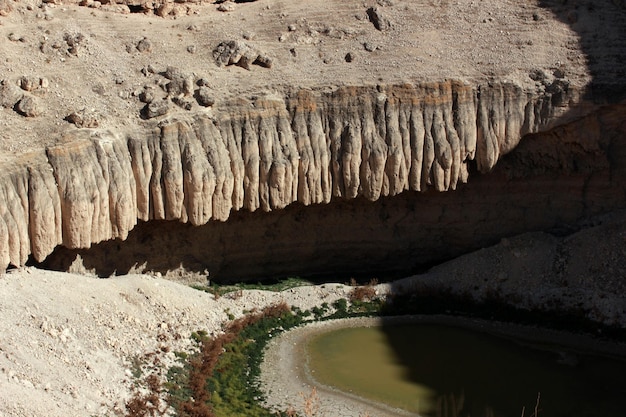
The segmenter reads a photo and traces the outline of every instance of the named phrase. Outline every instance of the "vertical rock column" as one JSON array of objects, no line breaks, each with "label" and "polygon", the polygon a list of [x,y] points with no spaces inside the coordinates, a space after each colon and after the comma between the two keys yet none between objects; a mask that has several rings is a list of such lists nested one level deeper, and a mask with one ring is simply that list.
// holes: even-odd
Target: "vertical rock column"
[{"label": "vertical rock column", "polygon": [[114,238],[124,239],[137,222],[137,200],[135,183],[131,168],[130,157],[124,142],[109,132],[99,132],[79,131],[66,138],[66,144],[50,147],[47,151],[48,158],[54,172],[60,198],[62,231],[62,244],[70,248],[89,248],[92,243]]}]

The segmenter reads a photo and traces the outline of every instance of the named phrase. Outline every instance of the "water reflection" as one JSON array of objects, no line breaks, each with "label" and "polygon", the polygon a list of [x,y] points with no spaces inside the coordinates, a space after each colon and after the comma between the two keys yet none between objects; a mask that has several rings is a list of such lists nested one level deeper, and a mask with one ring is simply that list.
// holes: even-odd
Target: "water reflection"
[{"label": "water reflection", "polygon": [[512,341],[481,333],[448,326],[421,324],[400,324],[391,326],[364,328],[345,328],[322,334],[311,340],[308,349],[311,370],[315,379],[324,384],[421,415],[444,417],[460,416],[507,417],[532,416],[536,407],[540,415],[554,417],[623,416],[626,403],[626,362],[579,354],[561,349],[551,350],[526,347]]}]

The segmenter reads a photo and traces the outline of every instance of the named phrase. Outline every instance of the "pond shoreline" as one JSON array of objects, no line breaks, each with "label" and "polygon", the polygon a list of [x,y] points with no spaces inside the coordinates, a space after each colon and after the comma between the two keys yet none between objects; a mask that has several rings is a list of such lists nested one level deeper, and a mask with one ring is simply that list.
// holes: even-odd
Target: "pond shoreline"
[{"label": "pond shoreline", "polygon": [[279,335],[267,345],[261,369],[261,389],[266,395],[265,405],[273,409],[287,409],[292,406],[297,412],[304,414],[304,401],[315,388],[318,399],[319,410],[316,417],[335,417],[339,415],[347,417],[375,416],[382,417],[402,417],[419,415],[368,400],[321,384],[312,376],[307,364],[306,344],[309,339],[320,333],[347,327],[361,327],[408,323],[433,324],[458,327],[488,334],[513,341],[520,344],[559,352],[560,348],[576,354],[590,354],[622,359],[626,359],[626,343],[601,340],[590,335],[577,334],[534,326],[447,315],[412,315],[404,316],[338,319],[311,323],[286,332]]}]

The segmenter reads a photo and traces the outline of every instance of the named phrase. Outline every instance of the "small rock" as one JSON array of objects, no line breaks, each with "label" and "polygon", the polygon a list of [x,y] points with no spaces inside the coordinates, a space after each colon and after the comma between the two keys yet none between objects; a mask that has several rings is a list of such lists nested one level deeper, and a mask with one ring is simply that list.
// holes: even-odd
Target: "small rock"
[{"label": "small rock", "polygon": [[534,12],[532,16],[533,20],[535,21],[539,21],[541,19],[540,15],[536,12]]},{"label": "small rock", "polygon": [[[183,72],[178,68],[173,66],[168,66],[164,72],[163,71],[163,76],[168,79],[172,80],[176,78],[183,78],[184,76]],[[150,71],[150,66],[149,69]]]},{"label": "small rock", "polygon": [[272,66],[272,59],[265,55],[259,55],[253,63],[254,64],[258,65],[265,68],[271,68]]},{"label": "small rock", "polygon": [[206,78],[201,78],[197,81],[197,85],[201,87],[204,86],[209,86],[210,84],[208,79]]},{"label": "small rock", "polygon": [[22,90],[28,91],[32,91],[36,89],[40,86],[40,80],[38,77],[26,76],[22,76],[19,81],[19,85]]},{"label": "small rock", "polygon": [[151,52],[152,50],[152,43],[149,39],[144,37],[144,38],[139,41],[136,46],[136,49],[140,52]]},{"label": "small rock", "polygon": [[103,84],[98,82],[94,85],[93,85],[91,90],[95,93],[100,95],[104,95],[106,93],[106,89],[104,85]]},{"label": "small rock", "polygon": [[173,11],[174,7],[173,3],[164,2],[155,10],[155,14],[160,17],[164,17],[171,13]]},{"label": "small rock", "polygon": [[145,89],[139,93],[138,97],[141,102],[148,104],[152,102],[155,98],[154,91],[151,89]]},{"label": "small rock", "polygon": [[217,8],[218,11],[225,12],[231,12],[235,10],[235,5],[233,2],[229,1],[224,1],[226,2],[221,3]]},{"label": "small rock", "polygon": [[251,64],[254,64],[268,68],[271,68],[272,62],[268,56],[254,49],[242,41],[233,40],[231,41],[222,41],[213,51],[213,55],[217,65],[219,66],[236,65],[249,70]]},{"label": "small rock", "polygon": [[96,114],[92,112],[88,112],[84,109],[76,112],[73,112],[64,119],[69,122],[80,128],[94,128],[99,126],[98,118]]},{"label": "small rock", "polygon": [[82,33],[78,33],[74,34],[66,33],[63,38],[66,43],[68,47],[68,53],[74,55],[78,55],[79,46],[83,43],[85,37]]},{"label": "small rock", "polygon": [[211,91],[208,87],[204,86],[201,86],[196,93],[196,99],[201,106],[207,107],[212,106],[215,102],[215,100],[211,93]]},{"label": "small rock", "polygon": [[169,111],[169,104],[167,100],[160,100],[158,101],[154,101],[147,105],[144,109],[145,114],[146,118],[153,118],[167,114]]},{"label": "small rock", "polygon": [[41,104],[39,102],[35,97],[31,96],[25,96],[17,103],[16,108],[17,111],[24,116],[29,117],[35,117],[39,116],[42,112]]},{"label": "small rock", "polygon": [[242,34],[244,35],[242,35],[245,40],[254,40],[256,38],[256,34],[252,32],[247,32],[247,31]]},{"label": "small rock", "polygon": [[22,90],[16,85],[13,82],[5,81],[0,85],[0,105],[6,108],[14,108],[17,102],[21,100],[24,94]]},{"label": "small rock", "polygon": [[188,46],[187,47],[187,52],[192,53],[190,54],[195,54],[197,50],[197,49],[196,45],[190,45]]},{"label": "small rock", "polygon": [[20,40],[20,36],[12,32],[8,35],[8,39],[13,42],[18,42]]},{"label": "small rock", "polygon": [[344,58],[346,62],[350,63],[353,62],[354,58],[354,55],[350,52],[348,52],[345,56]]},{"label": "small rock", "polygon": [[172,102],[185,110],[191,110],[193,106],[193,102],[182,97],[178,96],[173,98],[172,97]]},{"label": "small rock", "polygon": [[376,45],[373,44],[369,42],[365,42],[363,45],[364,49],[369,52],[372,52],[376,50],[377,49]]},{"label": "small rock", "polygon": [[296,31],[296,25],[292,24],[291,24],[289,25],[288,26],[288,30],[291,32]]},{"label": "small rock", "polygon": [[391,22],[378,7],[372,7],[367,10],[367,14],[370,21],[375,27],[377,29],[381,31],[386,31],[392,29],[392,24]]},{"label": "small rock", "polygon": [[165,85],[165,89],[170,96],[177,96],[181,94],[188,95],[193,92],[193,79],[190,77],[178,77],[173,79]]},{"label": "small rock", "polygon": [[291,48],[289,51],[293,57],[297,57],[297,52],[295,48]]}]

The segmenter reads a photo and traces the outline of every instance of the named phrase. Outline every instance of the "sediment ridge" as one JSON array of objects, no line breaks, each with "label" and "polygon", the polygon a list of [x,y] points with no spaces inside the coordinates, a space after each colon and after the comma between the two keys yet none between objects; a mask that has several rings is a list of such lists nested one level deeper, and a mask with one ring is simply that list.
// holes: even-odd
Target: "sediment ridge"
[{"label": "sediment ridge", "polygon": [[340,87],[331,91],[298,90],[283,97],[271,95],[233,99],[218,106],[214,114],[167,118],[154,123],[150,128],[131,132],[91,129],[71,130],[54,146],[6,162],[0,180],[0,267],[25,265],[30,255],[40,262],[60,244],[68,248],[88,248],[94,243],[116,238],[125,239],[139,220],[174,220],[200,226],[212,220],[226,221],[234,210],[279,210],[296,201],[305,205],[327,203],[334,199],[363,197],[371,201],[407,191],[449,191],[468,181],[470,171],[490,172],[501,157],[515,148],[524,135],[547,130],[581,115],[574,108],[590,112],[593,106],[580,106],[582,92],[563,79],[553,78],[547,85],[539,83],[533,92],[508,82],[465,83],[460,81],[382,86]]}]

